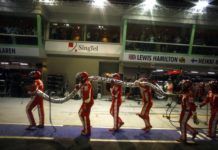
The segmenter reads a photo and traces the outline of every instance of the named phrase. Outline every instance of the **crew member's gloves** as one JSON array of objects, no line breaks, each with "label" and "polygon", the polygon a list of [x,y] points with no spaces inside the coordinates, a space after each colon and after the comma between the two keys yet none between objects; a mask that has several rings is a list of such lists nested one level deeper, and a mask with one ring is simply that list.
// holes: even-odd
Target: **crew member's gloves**
[{"label": "crew member's gloves", "polygon": [[199,120],[197,116],[197,113],[195,111],[193,114],[193,120],[194,124],[198,125],[199,124]]},{"label": "crew member's gloves", "polygon": [[76,90],[79,90],[80,88],[80,84],[76,84],[75,86]]},{"label": "crew member's gloves", "polygon": [[197,106],[200,108],[202,108],[202,105],[200,104]]}]

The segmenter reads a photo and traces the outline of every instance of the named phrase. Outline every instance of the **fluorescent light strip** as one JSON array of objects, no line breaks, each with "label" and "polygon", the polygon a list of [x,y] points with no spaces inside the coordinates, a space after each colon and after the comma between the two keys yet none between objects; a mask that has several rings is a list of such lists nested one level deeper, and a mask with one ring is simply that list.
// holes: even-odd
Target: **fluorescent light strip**
[{"label": "fluorescent light strip", "polygon": [[215,72],[208,72],[208,74],[213,75],[215,75]]},{"label": "fluorescent light strip", "polygon": [[1,62],[1,65],[9,65],[9,62]]}]

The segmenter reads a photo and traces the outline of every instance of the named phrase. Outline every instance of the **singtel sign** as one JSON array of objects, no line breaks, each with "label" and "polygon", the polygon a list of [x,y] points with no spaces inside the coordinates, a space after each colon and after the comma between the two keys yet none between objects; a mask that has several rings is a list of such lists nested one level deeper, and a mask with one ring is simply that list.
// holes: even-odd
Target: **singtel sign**
[{"label": "singtel sign", "polygon": [[87,45],[79,44],[75,42],[71,43],[69,43],[68,46],[69,50],[73,52],[98,52],[98,45]]},{"label": "singtel sign", "polygon": [[89,46],[79,45],[78,48],[78,50],[92,52],[98,52],[98,46]]}]

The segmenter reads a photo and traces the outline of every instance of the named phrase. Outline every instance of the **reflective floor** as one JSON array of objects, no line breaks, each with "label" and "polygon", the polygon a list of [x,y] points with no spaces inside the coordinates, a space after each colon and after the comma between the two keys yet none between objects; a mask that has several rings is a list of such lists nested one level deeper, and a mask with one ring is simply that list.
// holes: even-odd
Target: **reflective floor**
[{"label": "reflective floor", "polygon": [[[0,123],[7,124],[7,123],[12,124],[28,124],[26,113],[26,106],[30,99],[31,98],[19,98],[1,97],[0,104],[0,112],[1,116],[0,119]],[[154,128],[174,128],[179,125],[178,122],[180,110],[181,106],[173,102],[169,110],[167,106],[167,101],[163,100],[155,100],[152,109],[151,107],[150,115],[151,123]],[[81,123],[78,115],[78,111],[82,102],[81,100],[70,100],[62,104],[51,104],[51,116],[53,124],[58,126],[67,125],[81,125]],[[112,127],[113,121],[111,116],[109,112],[111,102],[108,97],[105,97],[101,99],[96,99],[91,111],[90,119],[91,121],[92,127],[104,127],[102,128]],[[138,101],[134,100],[131,100],[123,98],[123,102],[120,108],[120,116],[125,123],[123,127],[126,128],[141,129],[144,125],[143,121],[135,114],[141,111],[142,104]],[[207,114],[207,107],[202,108],[198,110],[198,115],[201,123],[197,126],[190,120],[190,124],[198,128],[207,128],[206,122],[208,121]],[[45,115],[45,124],[50,125],[49,118],[49,103],[46,101],[44,101]],[[34,109],[35,119],[38,120],[38,113],[37,109]],[[169,116],[170,113],[170,121],[164,116]]]},{"label": "reflective floor", "polygon": [[[118,149],[131,149],[129,148],[141,149],[145,147],[152,149],[174,149],[176,145],[180,145],[181,149],[188,145],[181,144],[176,141],[180,134],[178,130],[179,125],[178,123],[180,108],[180,106],[173,102],[170,108],[165,105],[169,104],[164,100],[154,100],[154,104],[151,110],[150,115],[151,123],[153,127],[151,131],[148,134],[141,130],[144,126],[143,121],[135,114],[140,111],[142,107],[140,101],[130,100],[123,98],[123,102],[120,109],[120,116],[125,123],[120,132],[113,134],[107,130],[112,127],[113,121],[109,112],[111,101],[109,101],[109,97],[105,97],[101,99],[96,99],[90,115],[93,135],[89,138],[80,137],[81,124],[78,113],[82,100],[71,100],[63,104],[51,104],[51,111],[49,111],[49,104],[46,100],[44,104],[45,110],[45,122],[46,126],[43,130],[39,130],[32,132],[26,132],[25,128],[28,124],[25,108],[30,99],[28,98],[19,98],[1,97],[0,102],[0,146],[4,149],[12,149],[10,142],[14,142],[16,146],[15,149],[21,149],[26,146],[33,144],[37,142],[42,144],[39,149],[45,148],[50,149],[97,149],[102,146],[109,145],[103,149],[113,148]],[[218,145],[218,144],[206,136],[207,128],[207,122],[208,118],[207,113],[207,107],[198,110],[198,115],[200,123],[196,126],[191,119],[189,123],[194,127],[197,128],[200,133],[197,137],[195,142],[189,140],[192,144],[196,148],[202,148],[201,144],[205,142],[204,147],[210,148],[212,142]],[[34,111],[34,115],[38,123],[38,113],[36,108]],[[57,131],[55,132],[51,124],[49,115],[51,118],[52,122]],[[192,137],[188,134],[189,139]],[[61,145],[65,143],[65,146]],[[87,145],[84,147],[81,145]]]}]

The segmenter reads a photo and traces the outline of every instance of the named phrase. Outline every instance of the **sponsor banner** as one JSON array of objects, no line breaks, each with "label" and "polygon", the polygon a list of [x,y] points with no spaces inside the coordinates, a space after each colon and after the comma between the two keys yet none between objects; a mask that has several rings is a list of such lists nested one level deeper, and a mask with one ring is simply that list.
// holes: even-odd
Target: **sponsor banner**
[{"label": "sponsor banner", "polygon": [[46,41],[45,49],[48,54],[60,54],[73,55],[77,55],[96,56],[100,56],[109,57],[111,56],[120,57],[121,52],[121,48],[122,48],[120,44],[116,44],[98,43],[92,43],[74,42],[53,41]]},{"label": "sponsor banner", "polygon": [[4,55],[17,56],[39,56],[39,48],[29,47],[30,48],[26,47],[8,47],[0,46],[0,55]]},{"label": "sponsor banner", "polygon": [[155,63],[172,64],[176,64],[193,65],[207,65],[218,66],[218,59],[217,57],[213,57],[201,56],[203,57],[190,56],[176,55],[178,56],[172,55],[165,55],[147,54],[142,54],[128,53],[124,53],[123,61],[134,62],[140,62]]}]

